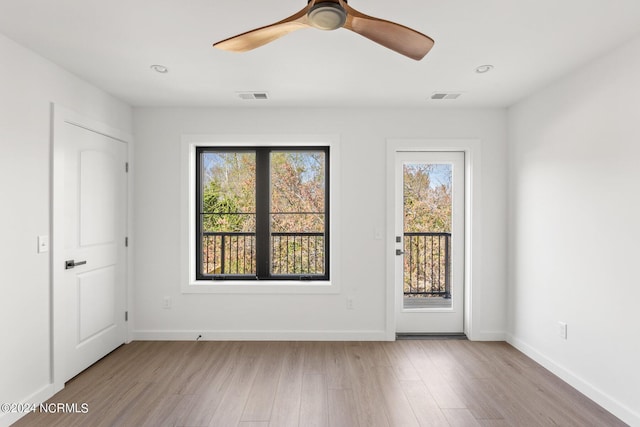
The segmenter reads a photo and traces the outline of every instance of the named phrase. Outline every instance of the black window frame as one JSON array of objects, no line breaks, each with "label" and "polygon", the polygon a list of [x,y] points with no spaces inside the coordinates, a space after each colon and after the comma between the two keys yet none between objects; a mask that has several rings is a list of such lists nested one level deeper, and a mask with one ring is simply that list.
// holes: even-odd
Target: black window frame
[{"label": "black window frame", "polygon": [[[302,146],[298,145],[284,146],[277,145],[271,146],[246,146],[195,146],[195,243],[196,247],[195,266],[196,280],[207,281],[262,281],[266,282],[281,281],[330,281],[330,199],[330,145],[318,145]],[[270,157],[271,153],[279,151],[323,151],[325,156],[324,233],[324,274],[310,274],[306,275],[294,274],[271,274],[271,235],[270,218],[272,214],[271,209],[271,176]],[[202,270],[203,264],[202,196],[203,166],[202,155],[208,152],[254,152],[256,156],[256,216],[255,245],[256,275],[232,274],[204,274]]]}]

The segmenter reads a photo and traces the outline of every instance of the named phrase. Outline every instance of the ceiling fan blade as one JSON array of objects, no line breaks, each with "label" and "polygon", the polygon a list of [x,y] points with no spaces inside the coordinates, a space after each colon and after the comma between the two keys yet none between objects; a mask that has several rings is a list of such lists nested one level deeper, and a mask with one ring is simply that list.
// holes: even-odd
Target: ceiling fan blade
[{"label": "ceiling fan blade", "polygon": [[297,13],[283,20],[270,25],[258,28],[224,40],[212,45],[219,49],[236,52],[245,52],[267,44],[293,31],[309,27],[307,16],[308,6]]},{"label": "ceiling fan blade", "polygon": [[420,60],[430,51],[434,44],[434,40],[427,36],[410,28],[388,21],[365,15],[352,8],[342,1],[339,1],[347,11],[348,15],[344,28],[348,29],[361,35],[379,44],[415,60]]}]

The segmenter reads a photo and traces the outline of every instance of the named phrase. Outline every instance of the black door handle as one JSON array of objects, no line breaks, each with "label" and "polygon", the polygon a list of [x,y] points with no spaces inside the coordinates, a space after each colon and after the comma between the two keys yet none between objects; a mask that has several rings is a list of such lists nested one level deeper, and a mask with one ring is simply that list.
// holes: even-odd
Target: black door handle
[{"label": "black door handle", "polygon": [[68,260],[66,261],[65,262],[65,269],[71,269],[77,266],[83,265],[87,263],[87,261],[81,261],[75,262],[75,260]]}]

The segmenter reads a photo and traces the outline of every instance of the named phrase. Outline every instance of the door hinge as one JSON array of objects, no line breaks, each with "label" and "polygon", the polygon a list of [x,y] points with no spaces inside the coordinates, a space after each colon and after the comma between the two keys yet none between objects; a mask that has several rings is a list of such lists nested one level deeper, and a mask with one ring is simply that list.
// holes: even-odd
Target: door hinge
[{"label": "door hinge", "polygon": [[129,241],[128,243],[128,237],[125,237],[125,247],[129,247],[128,246]]},{"label": "door hinge", "polygon": [[128,321],[128,311],[125,311],[125,322]]},{"label": "door hinge", "polygon": [[129,171],[129,163],[127,162],[125,162],[125,172],[128,173]]}]

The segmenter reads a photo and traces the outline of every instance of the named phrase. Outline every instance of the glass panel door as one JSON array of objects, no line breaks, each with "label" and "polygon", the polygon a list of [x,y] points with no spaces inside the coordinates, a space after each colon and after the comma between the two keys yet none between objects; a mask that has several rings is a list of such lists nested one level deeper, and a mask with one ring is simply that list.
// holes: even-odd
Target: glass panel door
[{"label": "glass panel door", "polygon": [[395,208],[396,256],[395,270],[396,284],[396,328],[398,333],[463,333],[464,269],[464,152],[398,152],[396,156]]}]

